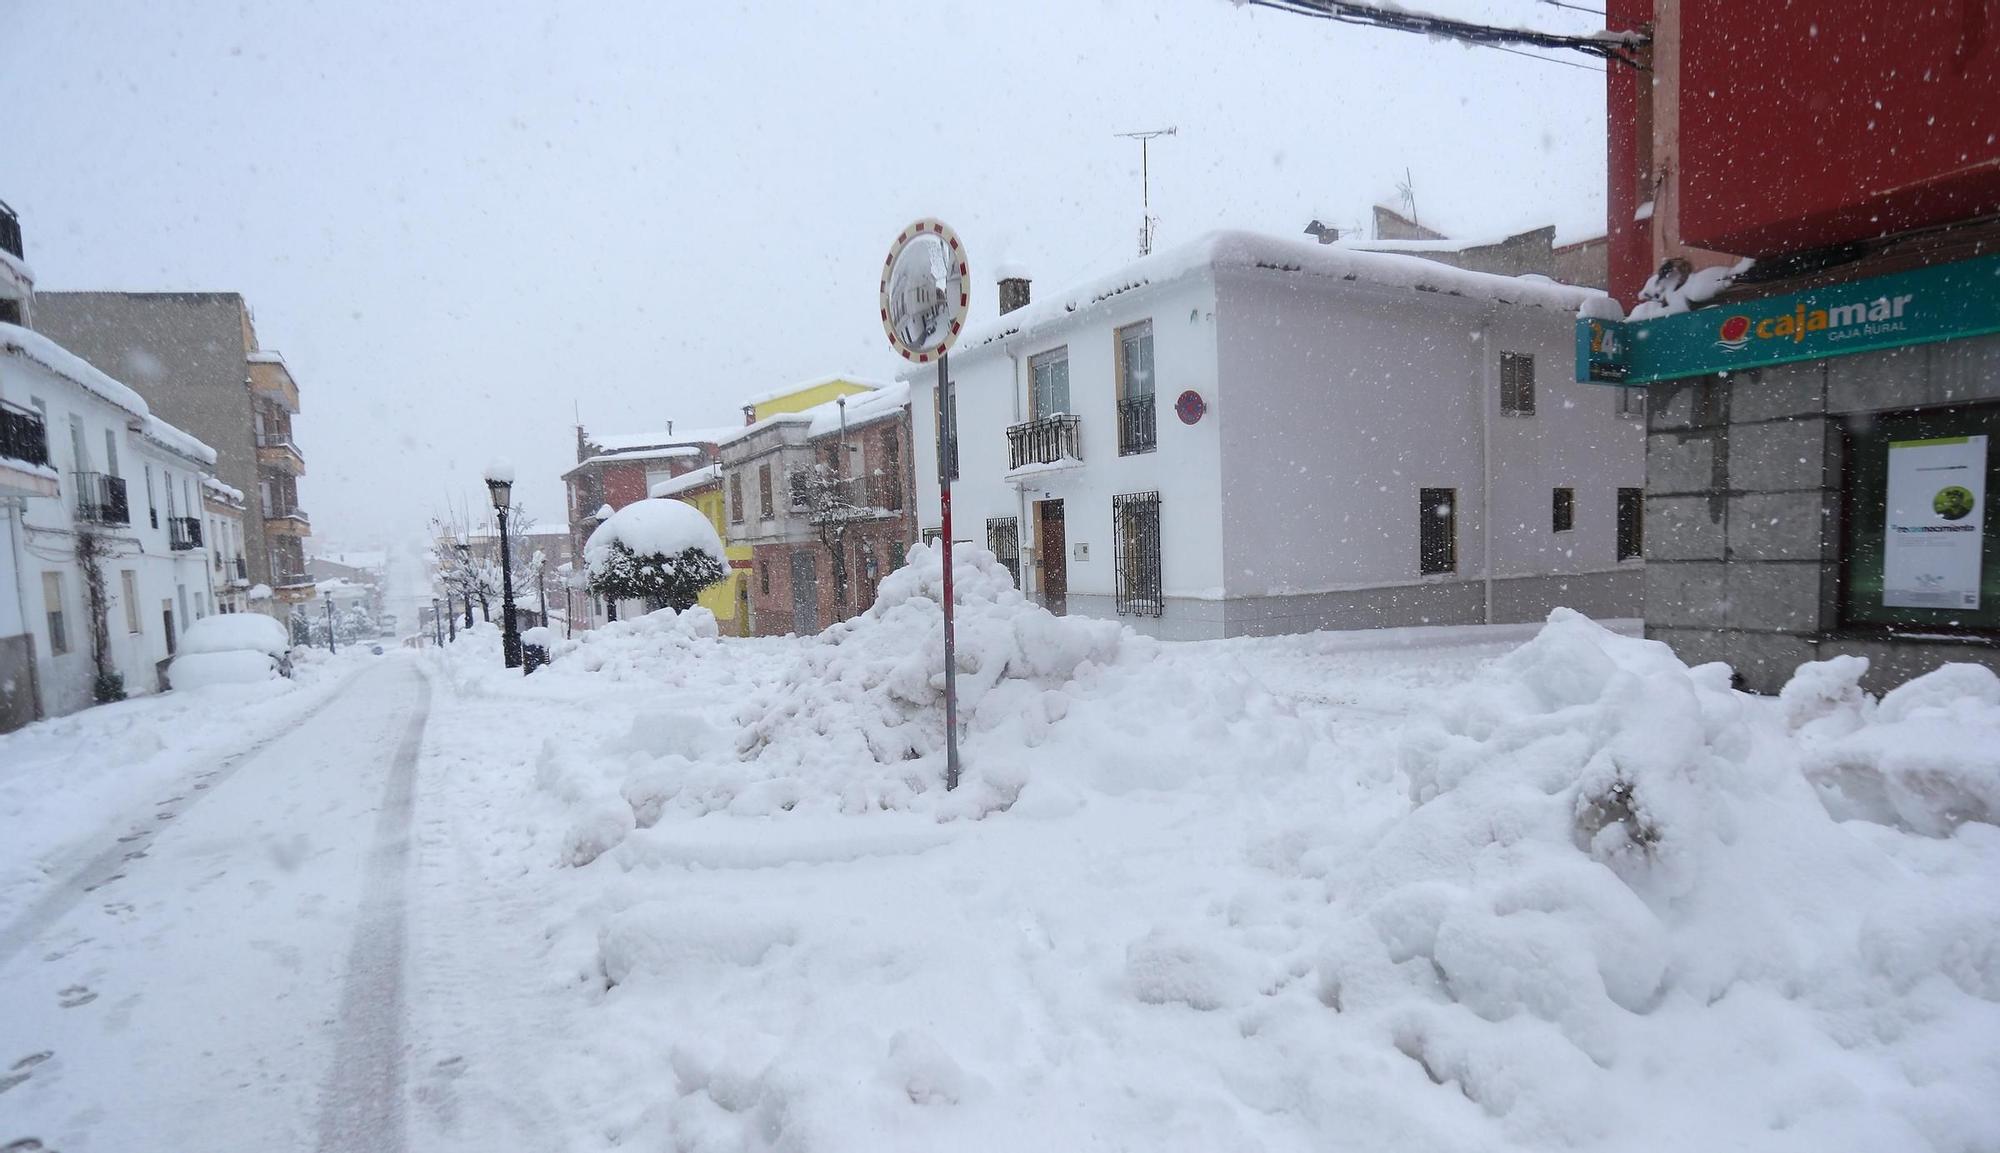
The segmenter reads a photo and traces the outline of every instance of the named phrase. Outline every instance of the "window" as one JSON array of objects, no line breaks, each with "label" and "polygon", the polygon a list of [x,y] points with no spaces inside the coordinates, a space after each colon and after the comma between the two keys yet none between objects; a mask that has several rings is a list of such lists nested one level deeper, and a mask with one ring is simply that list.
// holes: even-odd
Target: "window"
[{"label": "window", "polygon": [[154,489],[152,468],[149,463],[143,467],[148,506],[150,527],[157,529],[159,525],[158,513]]},{"label": "window", "polygon": [[1014,517],[990,518],[986,521],[987,547],[1011,574],[1016,588],[1020,587],[1018,518]]},{"label": "window", "polygon": [[770,595],[770,569],[768,564],[757,564],[760,595],[766,596]]},{"label": "window", "polygon": [[741,473],[731,472],[729,480],[729,518],[731,523],[740,524],[744,522],[742,481]]},{"label": "window", "polygon": [[108,475],[116,476],[120,475],[115,430],[107,428],[104,434],[107,466],[106,471]]},{"label": "window", "polygon": [[1644,490],[1640,488],[1619,488],[1617,492],[1617,559],[1621,561],[1643,557],[1644,529]]},{"label": "window", "polygon": [[1450,573],[1456,571],[1455,526],[1455,490],[1447,488],[1425,488],[1420,490],[1420,572],[1424,574]]},{"label": "window", "polygon": [[1156,492],[1116,495],[1113,500],[1114,542],[1114,562],[1116,574],[1116,611],[1121,615],[1162,616],[1164,608],[1161,569],[1160,495]]},{"label": "window", "polygon": [[63,607],[62,573],[47,570],[43,575],[43,591],[50,647],[52,655],[62,655],[71,651],[66,629],[66,616]]},{"label": "window", "polygon": [[72,470],[76,472],[92,472],[86,443],[84,425],[81,416],[72,414],[70,420],[73,460]]},{"label": "window", "polygon": [[1617,414],[1622,417],[1644,418],[1646,410],[1647,390],[1643,387],[1619,387],[1614,389]]},{"label": "window", "polygon": [[762,519],[771,519],[774,515],[774,499],[771,466],[768,462],[759,466],[760,515]]},{"label": "window", "polygon": [[1553,488],[1552,521],[1552,531],[1560,533],[1573,531],[1574,526],[1574,488]]},{"label": "window", "polygon": [[889,569],[894,571],[902,567],[906,558],[906,548],[901,540],[891,542],[889,550]]},{"label": "window", "polygon": [[1119,455],[1134,455],[1154,451],[1156,446],[1155,391],[1152,330],[1149,320],[1119,330],[1117,335],[1118,409]]},{"label": "window", "polygon": [[1535,411],[1534,357],[1528,354],[1502,352],[1500,365],[1501,385],[1501,411],[1503,416],[1533,416]]},{"label": "window", "polygon": [[143,631],[136,576],[134,570],[121,570],[121,582],[127,628],[129,633],[137,634]]},{"label": "window", "polygon": [[1066,346],[1034,356],[1030,361],[1032,380],[1032,417],[1038,419],[1070,411],[1069,370]]},{"label": "window", "polygon": [[924,544],[931,546],[935,546],[939,541],[941,537],[941,529],[937,528],[926,528],[922,530],[921,537]]},{"label": "window", "polygon": [[900,459],[900,440],[897,428],[893,425],[882,432],[881,447],[882,499],[884,508],[891,511],[901,511],[903,507],[902,473]]},{"label": "window", "polygon": [[787,471],[788,503],[789,510],[793,512],[810,512],[813,505],[813,466],[792,469]]}]

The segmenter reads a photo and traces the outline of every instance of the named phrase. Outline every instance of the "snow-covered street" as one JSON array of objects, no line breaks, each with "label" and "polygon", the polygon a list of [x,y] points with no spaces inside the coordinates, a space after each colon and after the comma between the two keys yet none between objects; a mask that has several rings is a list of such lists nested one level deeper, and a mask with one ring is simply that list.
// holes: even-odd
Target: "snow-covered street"
[{"label": "snow-covered street", "polygon": [[[814,639],[716,640],[706,613],[660,614],[590,633],[532,678],[502,669],[490,627],[442,649],[352,659],[288,731],[154,789],[130,815],[138,856],[76,886],[55,878],[4,931],[32,930],[0,971],[0,1140],[20,1149],[993,1149],[1990,1149],[2000,1140],[1991,1102],[2000,1091],[2000,832],[1993,827],[2000,686],[1985,670],[1948,669],[1876,702],[1853,688],[1853,666],[1810,665],[1778,701],[1733,694],[1720,667],[1687,670],[1661,647],[1562,613],[1546,627],[1410,630],[1168,645],[1026,605],[984,554],[961,562],[967,781],[951,795],[937,785],[935,560],[919,550],[869,614]],[[40,855],[103,868],[105,845],[73,844]]]}]

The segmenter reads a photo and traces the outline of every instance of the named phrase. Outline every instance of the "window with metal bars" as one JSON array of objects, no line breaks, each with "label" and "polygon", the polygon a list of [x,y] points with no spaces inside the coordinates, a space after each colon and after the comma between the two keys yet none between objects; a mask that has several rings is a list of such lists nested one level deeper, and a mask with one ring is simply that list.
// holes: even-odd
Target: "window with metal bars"
[{"label": "window with metal bars", "polygon": [[1450,573],[1456,571],[1455,490],[1447,488],[1425,488],[1420,490],[1420,571],[1424,574]]},{"label": "window with metal bars", "polygon": [[986,523],[988,548],[1011,574],[1016,588],[1021,587],[1018,518],[1014,517],[989,518]]},{"label": "window with metal bars", "polygon": [[1552,531],[1559,533],[1572,531],[1574,527],[1574,488],[1563,487],[1553,489],[1552,514]]},{"label": "window with metal bars", "polygon": [[1116,610],[1119,615],[1162,616],[1164,608],[1161,556],[1160,494],[1154,492],[1114,495],[1114,563],[1116,575]]},{"label": "window with metal bars", "polygon": [[1535,369],[1533,355],[1503,351],[1500,364],[1501,390],[1501,411],[1504,416],[1533,416],[1535,412]]},{"label": "window with metal bars", "polygon": [[1621,561],[1643,557],[1644,525],[1644,489],[1636,488],[1619,488],[1617,494],[1617,559]]}]

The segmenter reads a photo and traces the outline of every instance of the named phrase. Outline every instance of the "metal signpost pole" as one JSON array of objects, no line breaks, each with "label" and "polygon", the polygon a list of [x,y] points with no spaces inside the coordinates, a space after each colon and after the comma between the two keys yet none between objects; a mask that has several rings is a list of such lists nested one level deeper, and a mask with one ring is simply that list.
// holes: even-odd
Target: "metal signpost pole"
[{"label": "metal signpost pole", "polygon": [[[947,353],[963,329],[969,309],[969,269],[965,251],[956,233],[940,220],[924,217],[903,230],[891,246],[883,266],[879,299],[881,320],[892,347],[906,360],[919,364],[937,361],[938,456],[941,524],[942,606],[944,636],[946,788],[955,789],[960,779],[956,683],[954,561],[951,491],[956,451]],[[843,403],[843,469],[845,431]]]},{"label": "metal signpost pole", "polygon": [[938,358],[939,460],[943,588],[944,661],[947,759],[947,791],[956,789],[960,774],[956,693],[954,563],[951,485],[955,451],[954,434],[949,415],[952,411],[947,352]]}]

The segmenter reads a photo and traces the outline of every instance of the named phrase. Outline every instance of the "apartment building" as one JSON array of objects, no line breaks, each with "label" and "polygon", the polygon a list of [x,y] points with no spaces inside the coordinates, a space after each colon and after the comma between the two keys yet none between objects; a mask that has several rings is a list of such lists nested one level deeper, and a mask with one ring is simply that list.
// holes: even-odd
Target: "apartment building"
[{"label": "apartment building", "polygon": [[164,689],[163,672],[187,623],[217,609],[204,541],[201,493],[216,456],[210,447],[152,415],[142,398],[37,332],[0,323],[0,730],[86,707],[111,695],[141,695]]},{"label": "apartment building", "polygon": [[727,541],[750,547],[751,565],[745,594],[754,635],[808,634],[868,609],[883,575],[901,565],[915,534],[908,385],[898,383],[845,395],[799,412],[780,413],[758,421],[721,442],[717,487],[727,510]]},{"label": "apartment building", "polygon": [[[1573,316],[1597,291],[1455,268],[1412,257],[1225,231],[1147,257],[1076,289],[1033,303],[1024,279],[1001,284],[1001,299],[1018,307],[965,333],[950,355],[955,397],[945,458],[954,470],[954,536],[990,546],[1025,590],[1054,611],[1117,618],[1156,636],[1198,638],[1348,628],[1535,620],[1560,604],[1603,617],[1638,616],[1642,586],[1643,413],[1611,392],[1572,381]],[[914,453],[924,535],[938,529],[938,452]],[[938,425],[934,367],[910,371],[912,423],[933,436]]]},{"label": "apartment building", "polygon": [[35,326],[110,376],[129,384],[159,416],[216,448],[216,478],[247,497],[242,516],[242,552],[250,586],[268,586],[273,596],[255,600],[251,606],[282,618],[313,598],[313,583],[306,571],[304,543],[312,528],[298,494],[306,463],[292,424],[300,409],[299,387],[281,353],[260,347],[250,309],[239,293],[171,293],[60,292],[37,295]]}]

